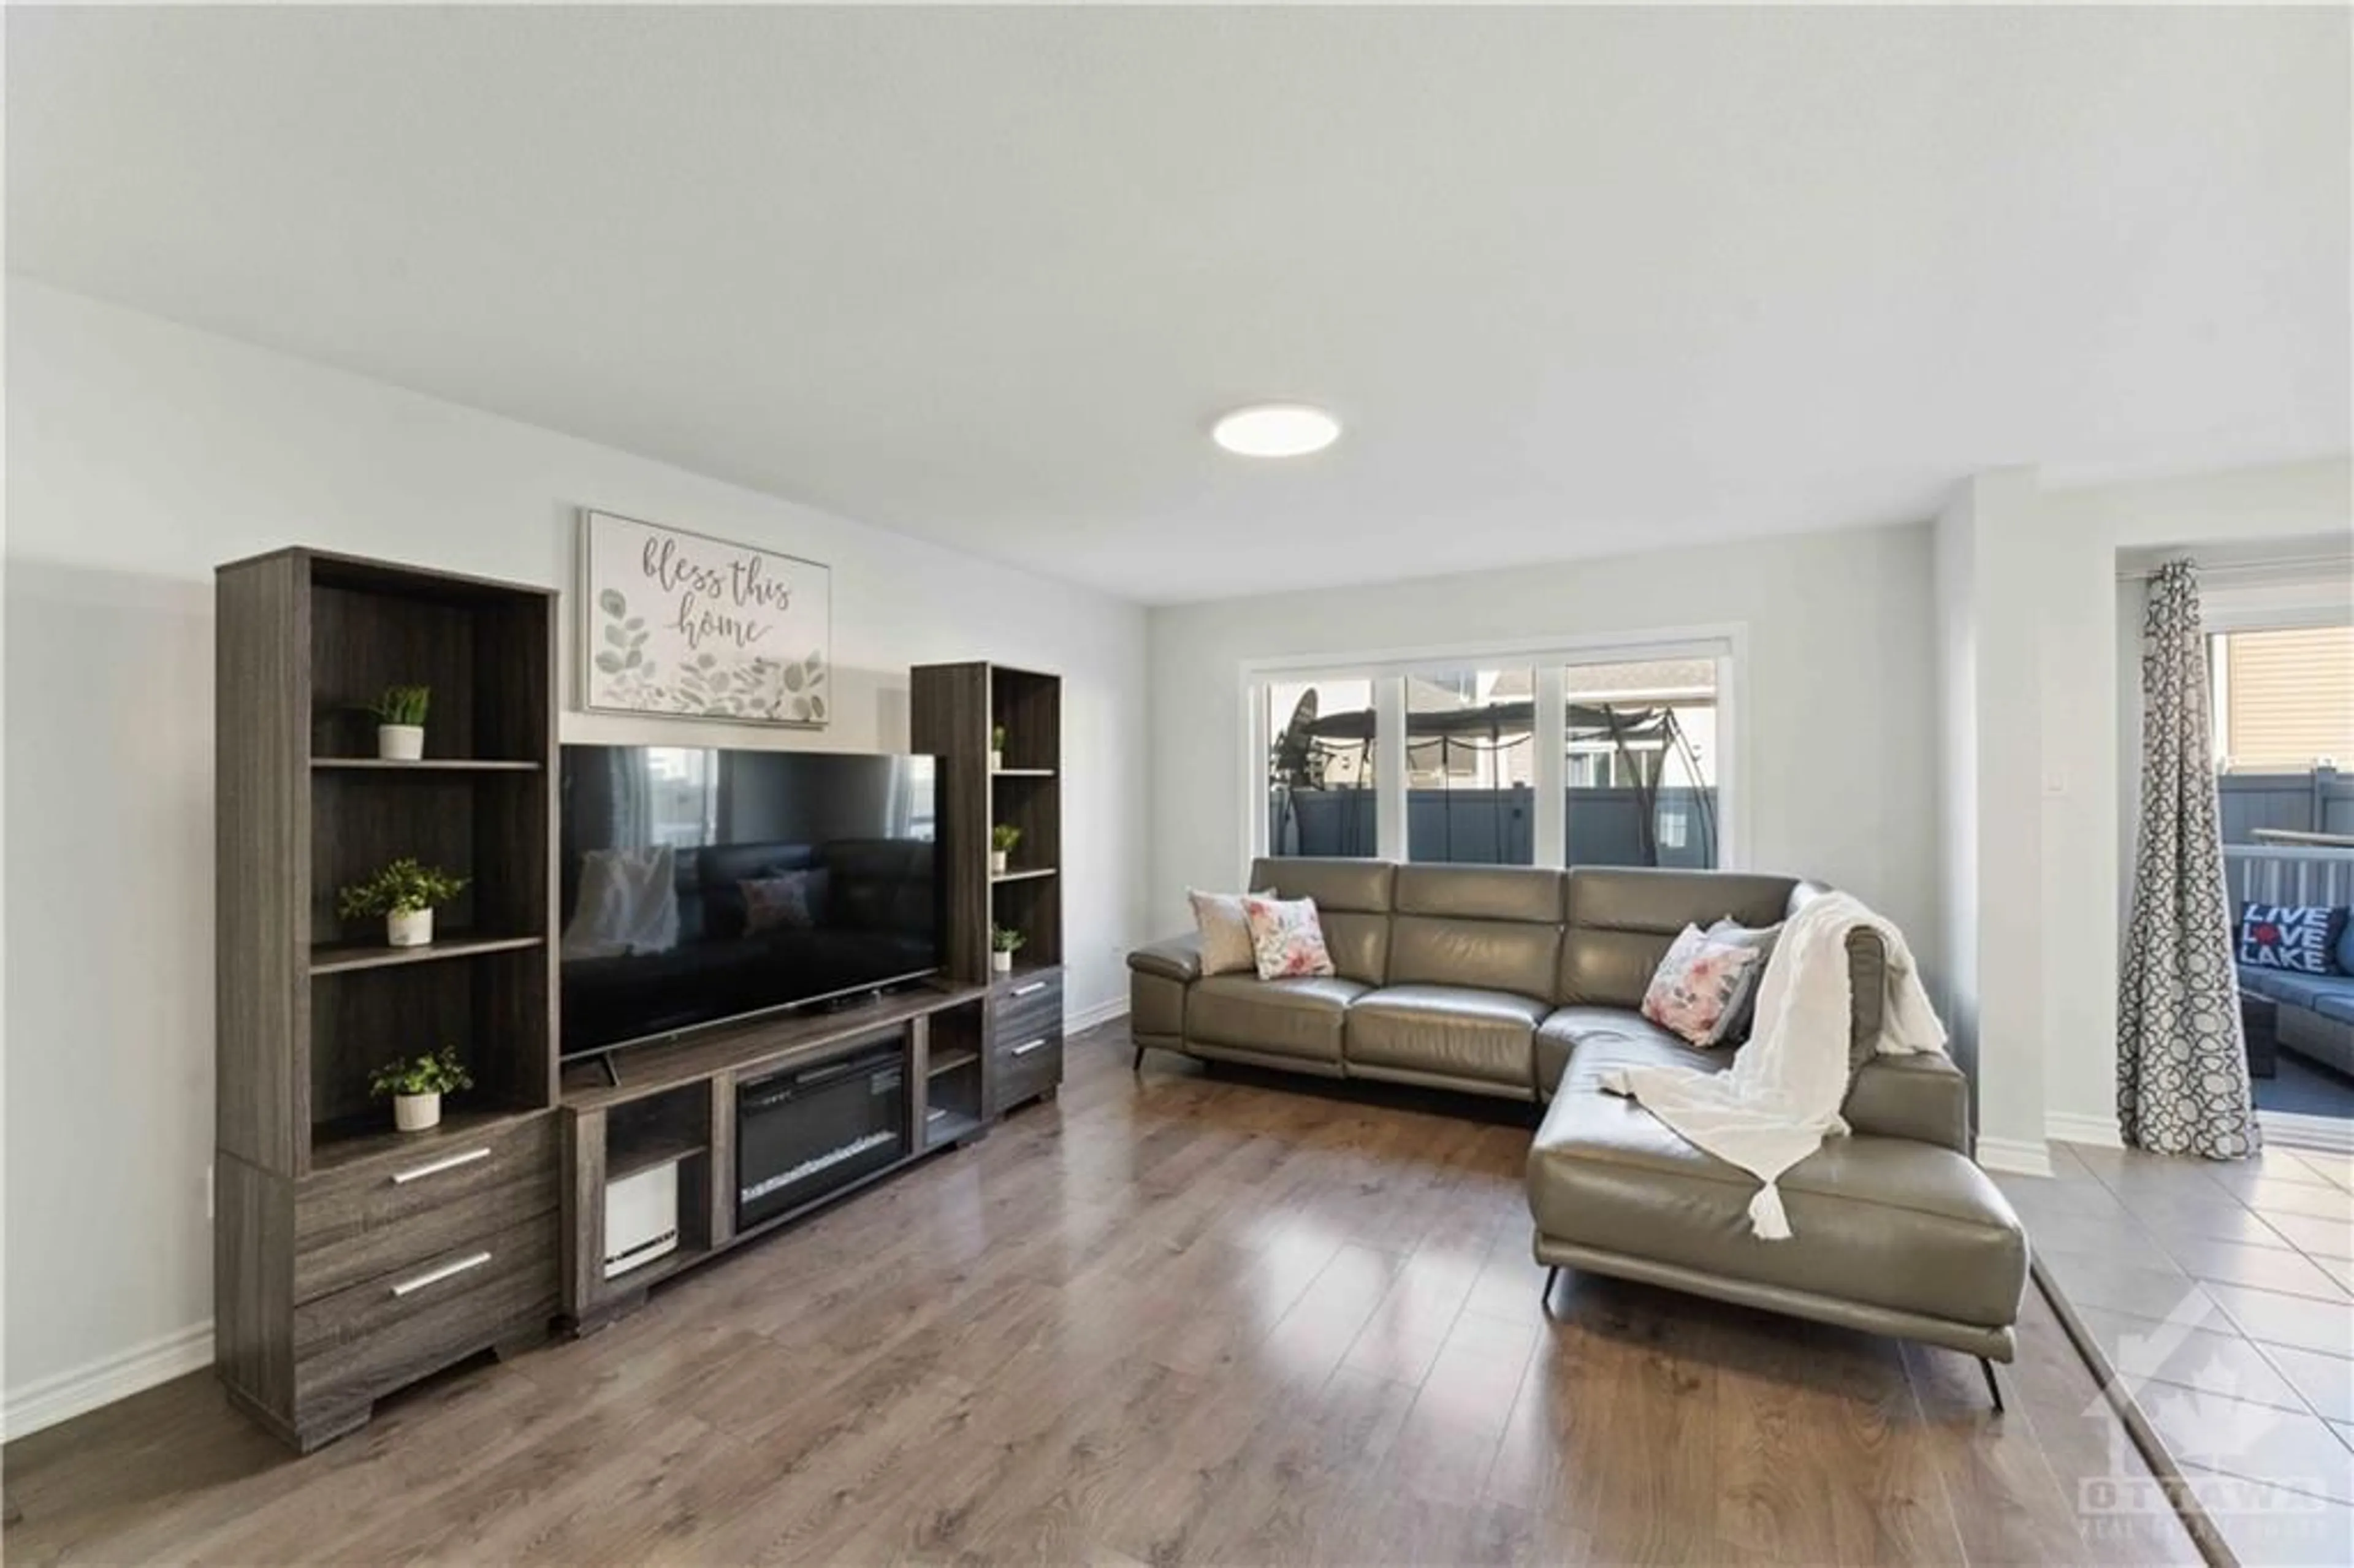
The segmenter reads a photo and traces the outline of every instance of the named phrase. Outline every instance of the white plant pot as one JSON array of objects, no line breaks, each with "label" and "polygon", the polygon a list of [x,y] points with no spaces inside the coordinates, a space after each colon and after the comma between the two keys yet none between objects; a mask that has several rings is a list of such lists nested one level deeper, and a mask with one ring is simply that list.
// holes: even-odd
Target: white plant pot
[{"label": "white plant pot", "polygon": [[992,771],[1001,770],[1004,767],[1003,758],[1003,753],[999,750],[993,749],[989,752],[989,767]]},{"label": "white plant pot", "polygon": [[438,1125],[440,1119],[440,1095],[436,1092],[418,1095],[398,1095],[394,1097],[394,1112],[397,1129],[402,1132],[412,1132],[429,1129]]},{"label": "white plant pot", "polygon": [[428,910],[390,913],[386,916],[387,944],[396,948],[419,947],[430,944],[433,939],[433,911]]},{"label": "white plant pot", "polygon": [[1013,953],[1006,950],[991,950],[991,969],[995,973],[1010,973],[1013,968]]},{"label": "white plant pot", "polygon": [[425,731],[423,726],[392,725],[379,725],[376,728],[380,759],[411,761],[421,760]]},{"label": "white plant pot", "polygon": [[990,857],[990,868],[992,874],[1005,874],[1008,870],[1008,852],[991,851]]}]

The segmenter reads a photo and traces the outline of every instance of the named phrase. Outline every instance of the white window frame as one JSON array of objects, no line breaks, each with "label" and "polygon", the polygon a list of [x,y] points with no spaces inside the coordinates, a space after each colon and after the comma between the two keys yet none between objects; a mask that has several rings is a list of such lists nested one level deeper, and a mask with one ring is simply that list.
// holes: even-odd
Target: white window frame
[{"label": "white window frame", "polygon": [[1402,862],[1407,858],[1405,676],[1502,663],[1530,666],[1535,674],[1532,863],[1561,867],[1566,852],[1565,670],[1568,665],[1708,658],[1715,664],[1718,867],[1744,870],[1748,840],[1744,679],[1748,664],[1746,623],[1723,623],[1635,633],[1564,635],[1246,660],[1239,665],[1244,724],[1241,788],[1244,857],[1236,877],[1246,880],[1251,863],[1267,853],[1266,686],[1272,682],[1372,681],[1375,707],[1376,858]]}]

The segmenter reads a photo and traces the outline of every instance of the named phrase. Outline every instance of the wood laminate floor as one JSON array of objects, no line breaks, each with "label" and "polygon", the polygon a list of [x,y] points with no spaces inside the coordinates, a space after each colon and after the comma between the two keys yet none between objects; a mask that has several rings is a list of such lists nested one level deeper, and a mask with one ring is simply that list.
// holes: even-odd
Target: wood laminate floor
[{"label": "wood laminate floor", "polygon": [[6,1446],[9,1561],[446,1562],[1734,1563],[2196,1563],[2196,1551],[2171,1514],[2087,1515],[2077,1505],[2084,1479],[2143,1475],[2048,1310],[2031,1294],[2006,1416],[1992,1414],[1969,1359],[1596,1278],[1572,1278],[1543,1314],[1521,1185],[1527,1128],[1225,1077],[1162,1054],[1132,1078],[1122,1026],[1074,1037],[1061,1100],[1021,1112],[988,1139],[656,1293],[646,1310],[589,1339],[454,1372],[384,1404],[365,1432],[297,1461],[230,1412],[207,1375],[193,1375]]}]

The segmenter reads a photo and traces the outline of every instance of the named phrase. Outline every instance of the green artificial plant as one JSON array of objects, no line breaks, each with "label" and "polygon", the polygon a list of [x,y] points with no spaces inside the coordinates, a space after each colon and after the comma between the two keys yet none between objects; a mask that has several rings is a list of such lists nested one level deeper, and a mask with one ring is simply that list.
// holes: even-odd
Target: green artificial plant
[{"label": "green artificial plant", "polygon": [[468,880],[438,868],[424,867],[413,858],[404,857],[389,863],[367,879],[340,889],[337,903],[339,916],[347,918],[421,912],[451,902],[467,886]]},{"label": "green artificial plant", "polygon": [[396,1059],[375,1069],[370,1079],[371,1093],[375,1097],[403,1097],[459,1092],[472,1087],[472,1079],[453,1047],[445,1045],[437,1051],[409,1059]]}]

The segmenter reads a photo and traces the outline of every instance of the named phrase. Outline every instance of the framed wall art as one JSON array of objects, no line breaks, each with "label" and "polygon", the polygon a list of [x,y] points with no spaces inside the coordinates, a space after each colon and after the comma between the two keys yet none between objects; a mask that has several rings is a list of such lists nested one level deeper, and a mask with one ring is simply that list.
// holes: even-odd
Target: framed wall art
[{"label": "framed wall art", "polygon": [[587,509],[581,515],[580,678],[585,709],[822,728],[830,719],[830,569],[821,563],[607,513]]}]

